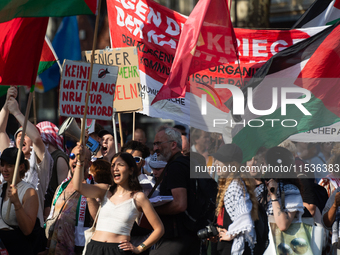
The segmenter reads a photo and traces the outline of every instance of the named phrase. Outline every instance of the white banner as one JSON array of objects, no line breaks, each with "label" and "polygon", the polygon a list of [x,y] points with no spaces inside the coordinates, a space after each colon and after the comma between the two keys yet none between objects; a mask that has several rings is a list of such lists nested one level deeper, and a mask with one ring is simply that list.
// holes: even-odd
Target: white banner
[{"label": "white banner", "polygon": [[340,142],[340,122],[335,123],[329,126],[323,127],[322,127],[308,131],[308,132],[301,133],[293,135],[288,138],[289,139],[295,142]]}]

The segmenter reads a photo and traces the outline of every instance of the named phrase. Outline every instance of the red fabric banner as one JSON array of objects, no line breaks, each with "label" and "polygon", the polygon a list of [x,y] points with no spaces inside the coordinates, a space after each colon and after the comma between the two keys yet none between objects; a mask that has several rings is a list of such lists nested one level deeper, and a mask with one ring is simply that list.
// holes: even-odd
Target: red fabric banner
[{"label": "red fabric banner", "polygon": [[48,21],[48,17],[44,18],[17,18],[7,22],[0,23],[0,85],[22,85],[31,87],[35,83],[43,45]]},{"label": "red fabric banner", "polygon": [[172,98],[185,98],[186,86],[190,86],[187,80],[188,75],[212,67],[236,61],[238,57],[237,50],[237,45],[235,35],[229,13],[228,4],[226,0],[200,0],[197,4],[184,25],[182,33],[180,38],[173,65],[168,78],[163,86],[153,101],[152,104],[160,100]]}]

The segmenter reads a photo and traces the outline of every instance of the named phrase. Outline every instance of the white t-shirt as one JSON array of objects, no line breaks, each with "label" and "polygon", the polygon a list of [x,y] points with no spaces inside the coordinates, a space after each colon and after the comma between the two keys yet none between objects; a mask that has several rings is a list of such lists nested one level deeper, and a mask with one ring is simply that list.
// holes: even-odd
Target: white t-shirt
[{"label": "white t-shirt", "polygon": [[43,159],[38,165],[37,160],[37,156],[32,148],[31,156],[29,160],[30,164],[30,169],[26,172],[25,176],[24,181],[33,185],[36,190],[38,195],[39,202],[38,219],[39,217],[41,227],[43,227],[44,223],[43,213],[44,209],[44,204],[45,196],[49,183],[50,179],[52,175],[53,165],[54,162],[52,157],[48,151],[45,146],[45,150],[44,154]]}]

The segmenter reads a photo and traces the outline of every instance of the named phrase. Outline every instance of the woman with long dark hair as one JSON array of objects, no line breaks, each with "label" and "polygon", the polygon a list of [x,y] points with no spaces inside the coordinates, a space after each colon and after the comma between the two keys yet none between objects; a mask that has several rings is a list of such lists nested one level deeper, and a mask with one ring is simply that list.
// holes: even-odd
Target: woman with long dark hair
[{"label": "woman with long dark hair", "polygon": [[[117,153],[113,158],[111,163],[113,179],[112,187],[106,184],[97,184],[91,185],[82,183],[83,175],[82,166],[84,157],[83,152],[83,147],[77,144],[78,153],[75,154],[81,159],[77,163],[73,179],[75,189],[85,196],[92,198],[99,198],[101,201],[101,207],[98,218],[96,229],[92,238],[86,249],[86,254],[90,255],[92,254],[101,255],[112,254],[110,255],[140,253],[153,245],[164,234],[164,228],[157,214],[148,199],[141,190],[141,187],[138,181],[137,174],[137,167],[134,159],[130,153]],[[136,247],[129,242],[130,238],[130,234],[134,221],[142,210],[154,230],[148,238],[142,243]]]}]

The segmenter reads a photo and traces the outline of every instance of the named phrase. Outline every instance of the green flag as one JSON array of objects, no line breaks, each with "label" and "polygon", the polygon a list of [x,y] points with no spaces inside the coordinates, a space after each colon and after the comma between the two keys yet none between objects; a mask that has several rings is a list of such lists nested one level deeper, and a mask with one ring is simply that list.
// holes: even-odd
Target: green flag
[{"label": "green flag", "polygon": [[35,0],[0,0],[0,22],[5,22],[18,17],[58,17],[80,15],[88,15],[95,14],[97,9],[97,0]]}]

